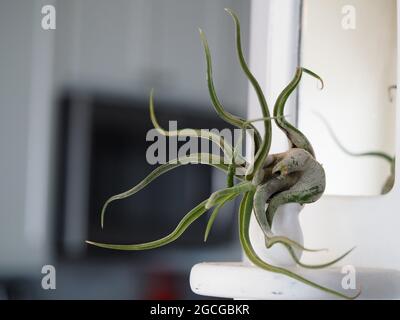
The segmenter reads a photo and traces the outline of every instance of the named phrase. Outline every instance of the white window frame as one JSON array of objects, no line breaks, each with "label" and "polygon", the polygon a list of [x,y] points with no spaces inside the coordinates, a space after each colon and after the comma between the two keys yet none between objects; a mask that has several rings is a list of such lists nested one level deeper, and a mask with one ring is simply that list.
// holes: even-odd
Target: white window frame
[{"label": "white window frame", "polygon": [[[400,188],[397,182],[400,169],[397,161],[395,184],[391,192],[385,195],[367,197],[363,196],[323,196],[318,202],[306,206],[302,213],[302,226],[304,234],[306,247],[326,247],[331,249],[324,257],[335,257],[355,245],[358,247],[341,263],[364,267],[372,267],[400,269],[400,254],[397,254],[400,241],[400,235],[398,231],[400,224]],[[292,77],[299,60],[299,46],[301,7],[301,0],[253,0],[251,11],[250,66],[264,91],[271,111],[273,107],[272,103],[280,92]],[[260,117],[260,111],[256,96],[250,86],[248,102],[248,118],[255,118]],[[287,148],[286,138],[274,128],[271,152],[276,152]],[[400,155],[400,112],[396,112],[396,156]],[[295,99],[290,101],[287,109],[289,114],[295,119],[296,103]],[[304,259],[308,262],[319,262],[322,256],[306,253]],[[397,45],[400,43],[400,24],[398,19]],[[400,5],[398,0],[397,7],[397,16],[400,17]],[[397,74],[399,79],[400,71],[399,64],[397,64]],[[399,98],[396,106],[398,110]],[[397,55],[399,61],[399,48]]]}]

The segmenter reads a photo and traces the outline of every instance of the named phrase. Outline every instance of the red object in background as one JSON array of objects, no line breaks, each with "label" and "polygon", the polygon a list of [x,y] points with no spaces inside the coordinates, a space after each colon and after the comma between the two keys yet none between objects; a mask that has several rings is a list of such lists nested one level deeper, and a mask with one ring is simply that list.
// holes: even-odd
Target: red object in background
[{"label": "red object in background", "polygon": [[144,299],[149,300],[173,300],[182,299],[182,295],[179,289],[179,278],[174,273],[166,271],[156,272],[148,274],[148,281],[147,292],[144,297]]}]

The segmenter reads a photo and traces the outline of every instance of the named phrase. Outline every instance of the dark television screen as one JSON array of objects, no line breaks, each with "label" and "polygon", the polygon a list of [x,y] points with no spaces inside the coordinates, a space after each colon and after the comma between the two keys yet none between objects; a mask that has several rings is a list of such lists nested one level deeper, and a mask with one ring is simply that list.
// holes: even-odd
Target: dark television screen
[{"label": "dark television screen", "polygon": [[[173,230],[185,214],[196,205],[207,198],[212,191],[218,176],[215,169],[205,165],[182,166],[163,175],[148,186],[130,198],[114,202],[107,208],[104,230],[100,225],[100,214],[102,206],[108,197],[125,191],[131,188],[158,166],[149,164],[146,160],[146,150],[154,142],[146,140],[146,134],[152,126],[149,116],[148,102],[130,98],[91,94],[79,95],[69,93],[62,98],[60,118],[61,127],[60,158],[61,175],[59,179],[60,185],[59,210],[57,234],[58,252],[65,256],[71,253],[90,255],[116,254],[109,251],[85,245],[84,240],[88,239],[99,242],[129,244],[154,240],[164,236]],[[161,125],[168,127],[168,120],[176,120],[179,128],[225,129],[230,127],[211,112],[202,112],[196,108],[157,102],[156,113]],[[223,211],[233,213],[233,203],[222,210],[219,217],[224,223],[216,222],[207,245],[222,245],[231,241],[236,233],[233,229],[235,217]],[[189,248],[204,247],[203,238],[209,212],[190,226],[190,230],[173,244],[174,248]],[[180,141],[178,147],[186,142]]]}]

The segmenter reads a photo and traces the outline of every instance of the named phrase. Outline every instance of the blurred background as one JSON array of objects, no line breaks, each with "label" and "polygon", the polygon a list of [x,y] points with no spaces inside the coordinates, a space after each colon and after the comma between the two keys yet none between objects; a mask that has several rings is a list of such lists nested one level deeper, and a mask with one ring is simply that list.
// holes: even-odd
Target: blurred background
[{"label": "blurred background", "polygon": [[[242,116],[246,115],[247,83],[236,61],[233,23],[222,8],[230,7],[239,14],[242,24],[243,45],[246,55],[248,46],[250,1],[218,0],[74,0],[66,1],[46,0],[0,0],[0,151],[0,299],[154,299],[201,298],[190,293],[189,274],[192,264],[203,261],[239,260],[241,253],[237,239],[235,203],[230,204],[219,216],[207,244],[202,241],[207,220],[205,216],[195,223],[181,239],[164,248],[143,252],[120,252],[88,247],[85,240],[125,243],[135,243],[153,240],[165,235],[173,229],[183,215],[211,192],[225,183],[224,176],[205,166],[180,168],[161,177],[153,184],[133,197],[110,206],[104,230],[100,230],[100,209],[106,198],[134,186],[154,168],[146,162],[145,153],[150,143],[144,138],[151,125],[148,113],[148,98],[150,89],[155,88],[156,111],[161,123],[166,127],[169,120],[178,120],[178,127],[228,128],[214,113],[207,92],[203,51],[198,33],[198,26],[205,30],[212,53],[216,88],[227,110]],[[56,290],[43,290],[41,285],[43,265],[53,265],[56,269]],[[44,5],[53,5],[56,10],[56,30],[43,30],[41,24],[44,15],[41,11]]]}]

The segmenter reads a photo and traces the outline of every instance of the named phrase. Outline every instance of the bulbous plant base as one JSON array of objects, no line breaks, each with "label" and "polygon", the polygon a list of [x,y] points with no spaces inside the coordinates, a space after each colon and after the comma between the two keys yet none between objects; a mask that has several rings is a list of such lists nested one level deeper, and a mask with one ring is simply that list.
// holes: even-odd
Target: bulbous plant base
[{"label": "bulbous plant base", "polygon": [[[226,262],[224,263],[199,263],[192,268],[190,276],[190,285],[193,292],[197,294],[206,296],[239,299],[265,299],[269,300],[284,299],[339,299],[334,296],[283,275],[266,271],[245,262]],[[362,284],[362,292],[358,299],[400,299],[400,271],[386,269],[356,268],[356,285]],[[347,275],[342,273],[341,267],[334,267],[325,269],[313,270],[295,267],[288,267],[293,271],[316,282],[349,295],[357,294],[356,290],[349,289],[345,290],[342,285],[343,278]]]}]

